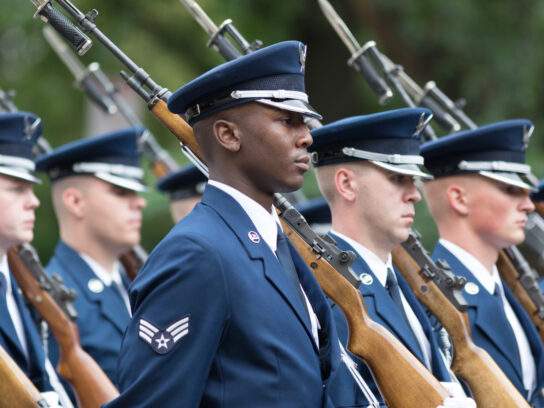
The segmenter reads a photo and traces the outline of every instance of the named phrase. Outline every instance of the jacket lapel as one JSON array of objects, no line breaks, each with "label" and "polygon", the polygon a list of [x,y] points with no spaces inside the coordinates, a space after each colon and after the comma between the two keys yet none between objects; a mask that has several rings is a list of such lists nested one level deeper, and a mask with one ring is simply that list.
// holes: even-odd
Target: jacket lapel
[{"label": "jacket lapel", "polygon": [[478,327],[486,336],[490,342],[494,344],[497,350],[510,362],[521,382],[522,382],[521,364],[516,340],[511,329],[507,330],[510,326],[503,313],[497,313],[498,304],[496,298],[486,290],[468,269],[450,252],[445,247],[438,243],[433,253],[433,259],[445,259],[454,274],[465,277],[470,287],[478,289],[467,292],[467,284],[463,290],[463,295],[466,300],[469,307],[475,309],[475,321],[470,323]]},{"label": "jacket lapel", "polygon": [[[366,262],[357,254],[357,258],[353,265],[354,272],[360,273],[363,283],[358,287],[364,298],[367,310],[371,318],[388,329],[392,333],[422,362],[424,361],[419,345],[411,329],[393,301],[385,288],[379,281]],[[339,249],[353,251],[357,253],[353,247],[343,239],[333,234],[330,235],[337,241]]]},{"label": "jacket lapel", "polygon": [[25,305],[23,298],[19,295],[17,283],[12,277],[12,285],[14,297],[17,304],[23,325],[28,352],[28,362],[30,377],[33,378],[41,378],[45,370],[45,356],[42,343],[37,329],[35,323]]},{"label": "jacket lapel", "polygon": [[[214,186],[207,185],[202,199],[202,203],[211,207],[224,221],[237,237],[240,243],[245,249],[252,260],[261,260],[264,270],[264,276],[270,283],[281,295],[289,305],[305,329],[310,338],[316,352],[318,352],[315,342],[312,335],[309,319],[305,308],[295,288],[278,260],[264,240],[257,234],[257,229],[241,206],[230,196]],[[300,265],[295,264],[299,274]]]},{"label": "jacket lapel", "polygon": [[[125,304],[116,290],[112,287],[89,284],[90,281],[99,280],[87,263],[80,257],[78,253],[68,246],[64,242],[60,241],[55,251],[55,257],[65,270],[70,272],[71,276],[78,286],[79,296],[84,296],[92,302],[98,305],[101,314],[117,328],[123,334],[130,317]],[[94,287],[94,291],[90,289]]]},{"label": "jacket lapel", "polygon": [[[21,344],[18,337],[10,314],[7,308],[2,307],[0,310],[0,322],[6,322],[1,324],[0,325],[0,332],[2,333],[2,337],[5,339],[7,351],[18,364],[23,367],[26,367],[28,363]],[[20,301],[20,296],[18,292],[18,287],[15,280],[10,274],[12,292],[22,320],[22,313],[23,309],[19,308],[23,301]]]}]

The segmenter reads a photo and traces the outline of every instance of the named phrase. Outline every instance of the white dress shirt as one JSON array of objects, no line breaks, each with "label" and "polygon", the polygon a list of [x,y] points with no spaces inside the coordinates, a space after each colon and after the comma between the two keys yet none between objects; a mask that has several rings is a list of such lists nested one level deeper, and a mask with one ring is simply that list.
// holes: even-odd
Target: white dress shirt
[{"label": "white dress shirt", "polygon": [[[390,268],[394,271],[391,254],[389,254],[387,263],[385,263],[374,253],[362,245],[350,238],[338,232],[333,230],[332,233],[343,239],[353,247],[361,258],[365,261],[380,283],[385,289],[387,278],[387,269]],[[432,356],[430,343],[426,336],[422,326],[407,300],[401,290],[401,298],[405,313],[415,337],[419,345],[423,355],[425,364],[428,368],[432,368]]]},{"label": "white dress shirt", "polygon": [[121,294],[124,303],[130,316],[131,314],[130,302],[129,300],[128,293],[123,283],[120,272],[120,261],[115,261],[113,269],[110,273],[100,264],[88,255],[82,253],[78,253],[87,264],[99,280],[106,286],[110,287],[112,285],[112,281],[116,283]]},{"label": "white dress shirt", "polygon": [[28,361],[28,347],[24,330],[23,322],[13,294],[10,275],[9,271],[9,267],[7,259],[7,255],[3,255],[0,265],[0,272],[4,275],[6,282],[6,301],[9,313],[11,317],[12,322],[17,334],[20,343],[23,349],[25,355]]},{"label": "white dress shirt", "polygon": [[[267,212],[259,203],[232,187],[220,182],[213,180],[209,180],[208,183],[229,195],[237,201],[247,214],[256,228],[258,233],[270,248],[275,255],[276,253],[278,228],[281,228],[280,220],[273,206]],[[317,345],[319,346],[319,342],[318,331],[320,327],[319,321],[301,285],[301,289],[306,301],[307,310],[309,311],[312,334]]]},{"label": "white dress shirt", "polygon": [[523,382],[526,389],[532,394],[536,387],[536,368],[530,345],[522,325],[516,315],[510,304],[506,299],[501,279],[496,266],[494,264],[492,274],[487,270],[482,263],[477,260],[474,256],[457,245],[444,239],[438,241],[455,256],[474,276],[487,292],[493,295],[497,284],[503,302],[505,315],[510,324],[516,339],[520,355],[521,366],[523,375]]}]

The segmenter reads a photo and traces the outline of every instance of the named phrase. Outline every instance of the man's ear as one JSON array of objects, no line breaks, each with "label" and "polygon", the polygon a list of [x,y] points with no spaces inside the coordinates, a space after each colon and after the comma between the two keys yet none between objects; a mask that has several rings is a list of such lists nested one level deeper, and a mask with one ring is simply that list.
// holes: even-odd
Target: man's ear
[{"label": "man's ear", "polygon": [[448,202],[454,211],[461,215],[467,215],[469,210],[468,202],[468,198],[466,189],[461,186],[457,184],[451,184],[446,190]]},{"label": "man's ear", "polygon": [[63,191],[62,196],[62,201],[66,209],[66,211],[76,218],[79,219],[83,218],[85,212],[85,208],[84,199],[82,191],[73,187],[69,187]]},{"label": "man's ear", "polygon": [[336,171],[334,178],[335,186],[337,191],[339,195],[349,202],[353,202],[356,198],[357,182],[354,172],[346,168],[342,167]]},{"label": "man's ear", "polygon": [[231,152],[236,152],[240,150],[241,144],[240,131],[237,125],[233,122],[222,119],[217,119],[213,124],[213,132],[216,139],[220,145],[227,150]]}]

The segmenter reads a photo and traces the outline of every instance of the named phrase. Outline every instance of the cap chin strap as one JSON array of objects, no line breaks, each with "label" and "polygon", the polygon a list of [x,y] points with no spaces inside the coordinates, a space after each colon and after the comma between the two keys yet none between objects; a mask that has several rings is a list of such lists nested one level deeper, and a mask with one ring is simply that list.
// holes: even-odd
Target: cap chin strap
[{"label": "cap chin strap", "polygon": [[236,90],[231,92],[230,96],[234,99],[259,98],[286,99],[294,99],[303,101],[308,103],[308,95],[304,92],[288,90],[283,90]]},{"label": "cap chin strap", "polygon": [[0,155],[0,164],[1,166],[21,168],[26,170],[35,171],[35,164],[32,160],[24,158],[11,156],[7,155]]},{"label": "cap chin strap", "polygon": [[119,164],[113,164],[98,162],[83,162],[79,163],[75,163],[71,169],[76,173],[87,173],[91,174],[98,173],[110,173],[119,176],[131,178],[136,179],[142,179],[144,174],[143,169],[137,167]]},{"label": "cap chin strap", "polygon": [[340,151],[346,156],[362,159],[383,162],[394,164],[409,164],[424,165],[424,157],[417,155],[409,155],[391,154],[387,154],[371,152],[360,150],[350,147],[345,147]]},{"label": "cap chin strap", "polygon": [[458,165],[459,170],[476,171],[491,171],[508,172],[526,174],[531,172],[530,165],[520,163],[499,161],[461,161]]}]

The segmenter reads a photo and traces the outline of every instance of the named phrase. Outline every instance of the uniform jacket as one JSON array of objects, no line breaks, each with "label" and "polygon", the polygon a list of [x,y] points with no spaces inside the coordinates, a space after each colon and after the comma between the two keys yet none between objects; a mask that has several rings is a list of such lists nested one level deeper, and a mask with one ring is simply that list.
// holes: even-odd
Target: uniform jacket
[{"label": "uniform jacket", "polygon": [[12,290],[21,318],[24,328],[28,351],[28,360],[26,358],[16,332],[12,325],[1,324],[12,319],[5,308],[0,308],[0,344],[18,365],[27,376],[40,391],[51,391],[52,389],[45,368],[45,356],[43,346],[37,329],[35,323],[26,307],[22,297],[19,293],[19,288],[15,280],[10,273]]},{"label": "uniform jacket", "polygon": [[[74,306],[78,314],[77,323],[82,347],[91,355],[115,385],[117,364],[123,333],[130,319],[130,315],[120,294],[113,287],[103,286],[103,290],[94,292],[90,288],[89,281],[98,278],[81,256],[63,241],[58,242],[54,255],[49,262],[46,269],[49,274],[57,274],[61,276],[66,287],[76,290],[78,294],[74,302]],[[59,358],[59,349],[54,337],[50,335],[49,356],[55,367]]]},{"label": "uniform jacket", "polygon": [[[416,339],[404,318],[396,311],[397,307],[388,292],[379,281],[365,261],[359,255],[352,266],[356,275],[368,274],[366,282],[361,284],[359,289],[363,296],[366,308],[371,319],[386,328],[393,334],[424,364],[424,358]],[[400,288],[422,326],[431,346],[432,372],[438,380],[447,382],[452,381],[441,355],[437,339],[430,322],[422,306],[413,294],[408,284],[395,267],[395,272]],[[330,392],[333,403],[338,407],[366,407],[368,403],[344,365],[342,365],[331,386]],[[346,320],[338,307],[334,306],[333,311],[339,337],[343,344],[347,344],[348,330]],[[367,367],[359,361],[360,372],[378,399],[383,405],[383,401]],[[336,241],[340,249],[355,251],[351,245],[334,234],[330,234]]]},{"label": "uniform jacket", "polygon": [[[523,396],[527,398],[528,394],[523,385],[521,366],[518,349],[514,338],[507,336],[504,327],[509,324],[505,318],[496,312],[497,304],[495,297],[486,290],[460,260],[438,242],[432,255],[432,259],[445,259],[450,266],[453,273],[465,277],[469,283],[475,284],[478,289],[477,293],[467,293],[466,286],[462,293],[468,304],[468,314],[472,336],[475,344],[485,349]],[[535,328],[528,316],[514,297],[507,285],[502,281],[505,295],[525,330],[535,361],[537,376],[537,390],[541,390],[544,385],[544,348]],[[538,397],[530,401],[538,407],[544,407],[544,401]]]},{"label": "uniform jacket", "polygon": [[[231,196],[208,184],[201,203],[171,231],[152,253],[131,288],[130,295],[134,315],[125,335],[121,351],[118,381],[122,396],[104,407],[181,407],[186,408],[305,407],[312,408],[329,406],[327,396],[329,380],[338,363],[338,340],[328,304],[318,284],[298,254],[291,248],[294,262],[302,285],[321,324],[319,350],[311,334],[310,323],[296,290],[268,245],[257,235],[255,227],[240,205]],[[145,333],[155,335],[150,340],[154,347],[145,339]]]}]

